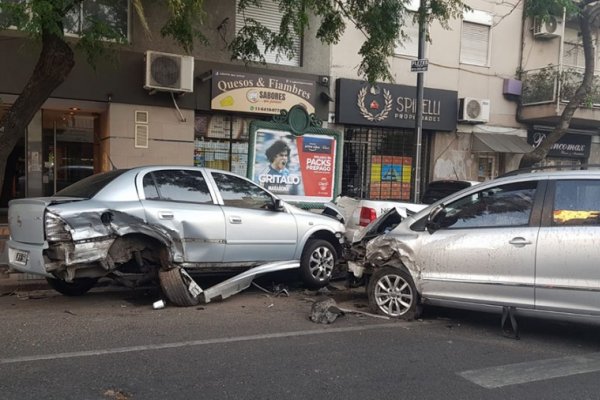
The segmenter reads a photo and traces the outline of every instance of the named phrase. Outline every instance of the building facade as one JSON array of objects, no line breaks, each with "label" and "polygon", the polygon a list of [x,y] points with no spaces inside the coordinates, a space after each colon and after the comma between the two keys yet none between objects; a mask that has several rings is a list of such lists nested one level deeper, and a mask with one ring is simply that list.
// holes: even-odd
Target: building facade
[{"label": "building facade", "polygon": [[[248,121],[255,119],[267,119],[299,102],[322,119],[327,117],[328,101],[319,96],[329,72],[329,48],[314,38],[314,32],[309,31],[304,38],[297,38],[297,55],[292,59],[267,53],[267,64],[258,63],[247,66],[241,62],[232,61],[227,46],[244,21],[236,13],[236,0],[217,1],[207,0],[206,7],[209,11],[203,28],[210,45],[197,45],[191,55],[185,55],[171,40],[162,38],[159,33],[166,11],[162,2],[149,2],[144,9],[152,34],[150,39],[145,33],[129,2],[123,0],[115,23],[126,34],[129,45],[117,47],[115,61],[101,61],[93,68],[78,54],[73,71],[44,104],[29,126],[25,136],[11,155],[0,200],[0,224],[6,223],[7,202],[12,198],[51,195],[67,185],[95,172],[147,164],[166,164],[201,165],[234,171],[245,175],[248,149]],[[0,42],[0,52],[6,56],[0,80],[0,95],[3,112],[18,96],[30,75],[37,60],[38,51],[24,35],[8,29]],[[245,11],[246,16],[262,20],[274,27],[278,26],[279,13],[275,4]],[[86,13],[85,2],[81,12]]]},{"label": "building facade", "polygon": [[[564,104],[554,96],[539,100],[526,102],[519,113],[519,102],[527,97],[535,71],[562,70],[567,63],[583,65],[581,44],[577,39],[577,29],[568,30],[569,24],[559,23],[555,34],[542,35],[534,30],[533,19],[523,17],[523,4],[482,0],[466,0],[472,11],[464,13],[463,18],[451,20],[447,31],[437,22],[427,28],[432,41],[426,44],[425,57],[428,61],[428,68],[424,75],[424,90],[420,193],[428,181],[443,179],[483,181],[517,168],[523,154],[530,151],[556,123]],[[330,120],[335,127],[344,132],[344,171],[342,192],[367,198],[407,200],[415,194],[416,123],[417,72],[411,72],[411,62],[418,59],[418,26],[408,15],[404,29],[409,37],[397,46],[395,56],[389,60],[395,84],[381,82],[371,85],[361,80],[356,71],[360,61],[356,50],[363,40],[362,33],[356,30],[347,31],[340,44],[332,48],[332,78],[337,80],[336,104],[330,108]],[[593,107],[577,112],[570,133],[557,144],[546,161],[553,163],[592,163],[598,161],[598,109]],[[557,78],[549,80],[539,75],[536,82],[551,82],[550,95],[557,86]],[[411,5],[413,11],[418,10],[418,0]],[[346,90],[350,81],[353,86],[352,92]]]},{"label": "building facade", "polygon": [[[147,35],[128,0],[122,0],[118,9],[110,10],[111,23],[126,36],[129,45],[117,46],[111,60],[101,60],[92,68],[80,53],[76,57],[76,65],[64,83],[55,90],[30,123],[24,136],[10,156],[0,198],[0,256],[4,253],[4,239],[8,237],[7,222],[8,201],[15,198],[52,195],[65,186],[94,173],[146,164],[198,165],[234,171],[245,176],[247,167],[249,121],[268,119],[295,104],[301,104],[311,113],[326,119],[329,105],[327,97],[319,95],[328,88],[330,49],[315,38],[315,32],[309,30],[304,37],[297,37],[295,43],[297,54],[291,58],[273,53],[265,54],[266,64],[258,63],[247,65],[232,58],[227,46],[244,23],[237,11],[237,0],[207,0],[205,6],[208,11],[203,30],[209,45],[196,44],[192,54],[186,55],[172,40],[162,38],[159,32],[167,14],[165,2],[149,2],[143,6],[152,35]],[[40,49],[23,34],[10,29],[0,33],[0,54],[4,55],[3,72],[0,76],[0,113],[4,113],[21,92],[35,66]],[[276,4],[266,4],[260,9],[250,6],[244,15],[277,30],[281,17]],[[74,45],[78,39],[76,27],[71,26],[67,34]],[[95,12],[84,2],[78,12],[81,21],[87,12]]]}]

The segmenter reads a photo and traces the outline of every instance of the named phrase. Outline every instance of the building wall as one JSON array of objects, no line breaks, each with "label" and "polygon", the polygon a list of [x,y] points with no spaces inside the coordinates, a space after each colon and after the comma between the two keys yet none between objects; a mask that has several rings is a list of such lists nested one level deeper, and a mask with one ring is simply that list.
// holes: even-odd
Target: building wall
[{"label": "building wall", "polygon": [[[147,164],[168,164],[193,165],[194,143],[194,110],[181,110],[184,120],[182,121],[174,108],[143,106],[127,104],[111,103],[109,109],[109,115],[107,129],[103,134],[103,140],[106,144],[110,158],[116,168],[127,168]],[[135,148],[135,115],[136,111],[148,111],[148,148]],[[105,164],[104,169],[109,169]]]},{"label": "building wall", "polygon": [[[520,62],[521,53],[520,49],[522,25],[523,5],[519,2],[513,11],[513,4],[489,0],[468,0],[464,2],[475,10],[489,12],[492,17],[488,64],[483,66],[461,63],[461,39],[463,23],[461,18],[448,21],[449,29],[444,29],[439,22],[434,22],[429,29],[431,42],[426,44],[425,58],[429,61],[429,69],[424,75],[424,88],[458,91],[458,98],[471,97],[479,99],[489,99],[491,104],[489,122],[475,125],[459,123],[455,132],[434,132],[429,157],[430,165],[422,167],[423,171],[429,171],[428,176],[423,176],[421,180],[450,179],[477,180],[477,155],[471,152],[471,134],[478,131],[516,135],[526,140],[526,127],[516,120],[517,103],[514,98],[506,97],[503,93],[504,80],[516,78]],[[339,44],[332,48],[331,74],[335,77],[362,79],[358,75],[359,56],[356,50],[365,37],[349,24],[347,31],[343,36]],[[389,59],[394,83],[416,87],[417,75],[410,71],[410,63],[415,57],[398,54]],[[502,162],[507,168],[516,169],[520,155],[505,155]]]}]

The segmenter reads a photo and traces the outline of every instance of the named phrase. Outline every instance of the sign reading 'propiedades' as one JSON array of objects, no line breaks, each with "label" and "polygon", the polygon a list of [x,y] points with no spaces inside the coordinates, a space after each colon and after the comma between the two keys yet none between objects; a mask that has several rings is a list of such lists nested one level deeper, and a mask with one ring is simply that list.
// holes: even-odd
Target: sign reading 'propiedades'
[{"label": "sign reading 'propiedades'", "polygon": [[234,111],[261,114],[280,114],[280,110],[288,110],[293,106],[299,104],[303,105],[309,113],[315,113],[314,101],[315,97],[315,82],[306,80],[284,77],[253,74],[241,72],[219,71],[213,71],[212,80],[211,109],[216,110]]}]

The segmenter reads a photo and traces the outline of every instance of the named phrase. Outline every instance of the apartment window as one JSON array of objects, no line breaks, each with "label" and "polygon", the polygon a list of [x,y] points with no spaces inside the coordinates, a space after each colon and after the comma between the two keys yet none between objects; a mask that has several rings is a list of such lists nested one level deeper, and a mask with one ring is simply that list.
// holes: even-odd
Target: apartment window
[{"label": "apartment window", "polygon": [[492,19],[491,14],[481,11],[474,10],[465,13],[463,19],[461,41],[460,62],[463,63],[485,66],[489,65],[490,34]]},{"label": "apartment window", "polygon": [[[236,34],[243,27],[246,19],[252,19],[263,25],[272,31],[278,33],[280,29],[281,19],[281,15],[277,2],[267,1],[263,1],[260,8],[255,5],[249,4],[243,12],[236,11],[236,30]],[[276,51],[265,52],[265,46],[258,42],[258,47],[264,56],[267,63],[292,66],[301,66],[301,59],[302,41],[300,36],[295,34],[290,26],[290,33],[293,39],[294,56],[290,59],[284,54],[280,54]],[[239,4],[239,0],[236,0],[236,10],[238,9]]]},{"label": "apartment window", "polygon": [[79,36],[85,31],[91,28],[93,23],[98,22],[103,23],[116,32],[118,37],[124,40],[128,38],[129,8],[129,0],[84,0],[69,13],[65,18],[64,25],[65,33],[75,36]]},{"label": "apartment window", "polygon": [[406,36],[407,37],[399,39],[396,45],[395,50],[395,54],[405,55],[414,57],[418,57],[419,28],[418,22],[414,20],[412,13],[409,13],[412,15],[407,16],[405,20],[405,24],[402,28]]}]

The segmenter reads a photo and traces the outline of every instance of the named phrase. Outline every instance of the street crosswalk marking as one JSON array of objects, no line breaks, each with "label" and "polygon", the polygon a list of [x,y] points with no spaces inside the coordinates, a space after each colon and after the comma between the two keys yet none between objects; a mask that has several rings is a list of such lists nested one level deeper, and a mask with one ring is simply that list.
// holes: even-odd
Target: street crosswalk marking
[{"label": "street crosswalk marking", "polygon": [[468,380],[476,384],[485,388],[491,389],[514,385],[575,375],[600,371],[600,353],[589,353],[589,354],[519,363],[466,371],[460,372],[459,375]]}]

